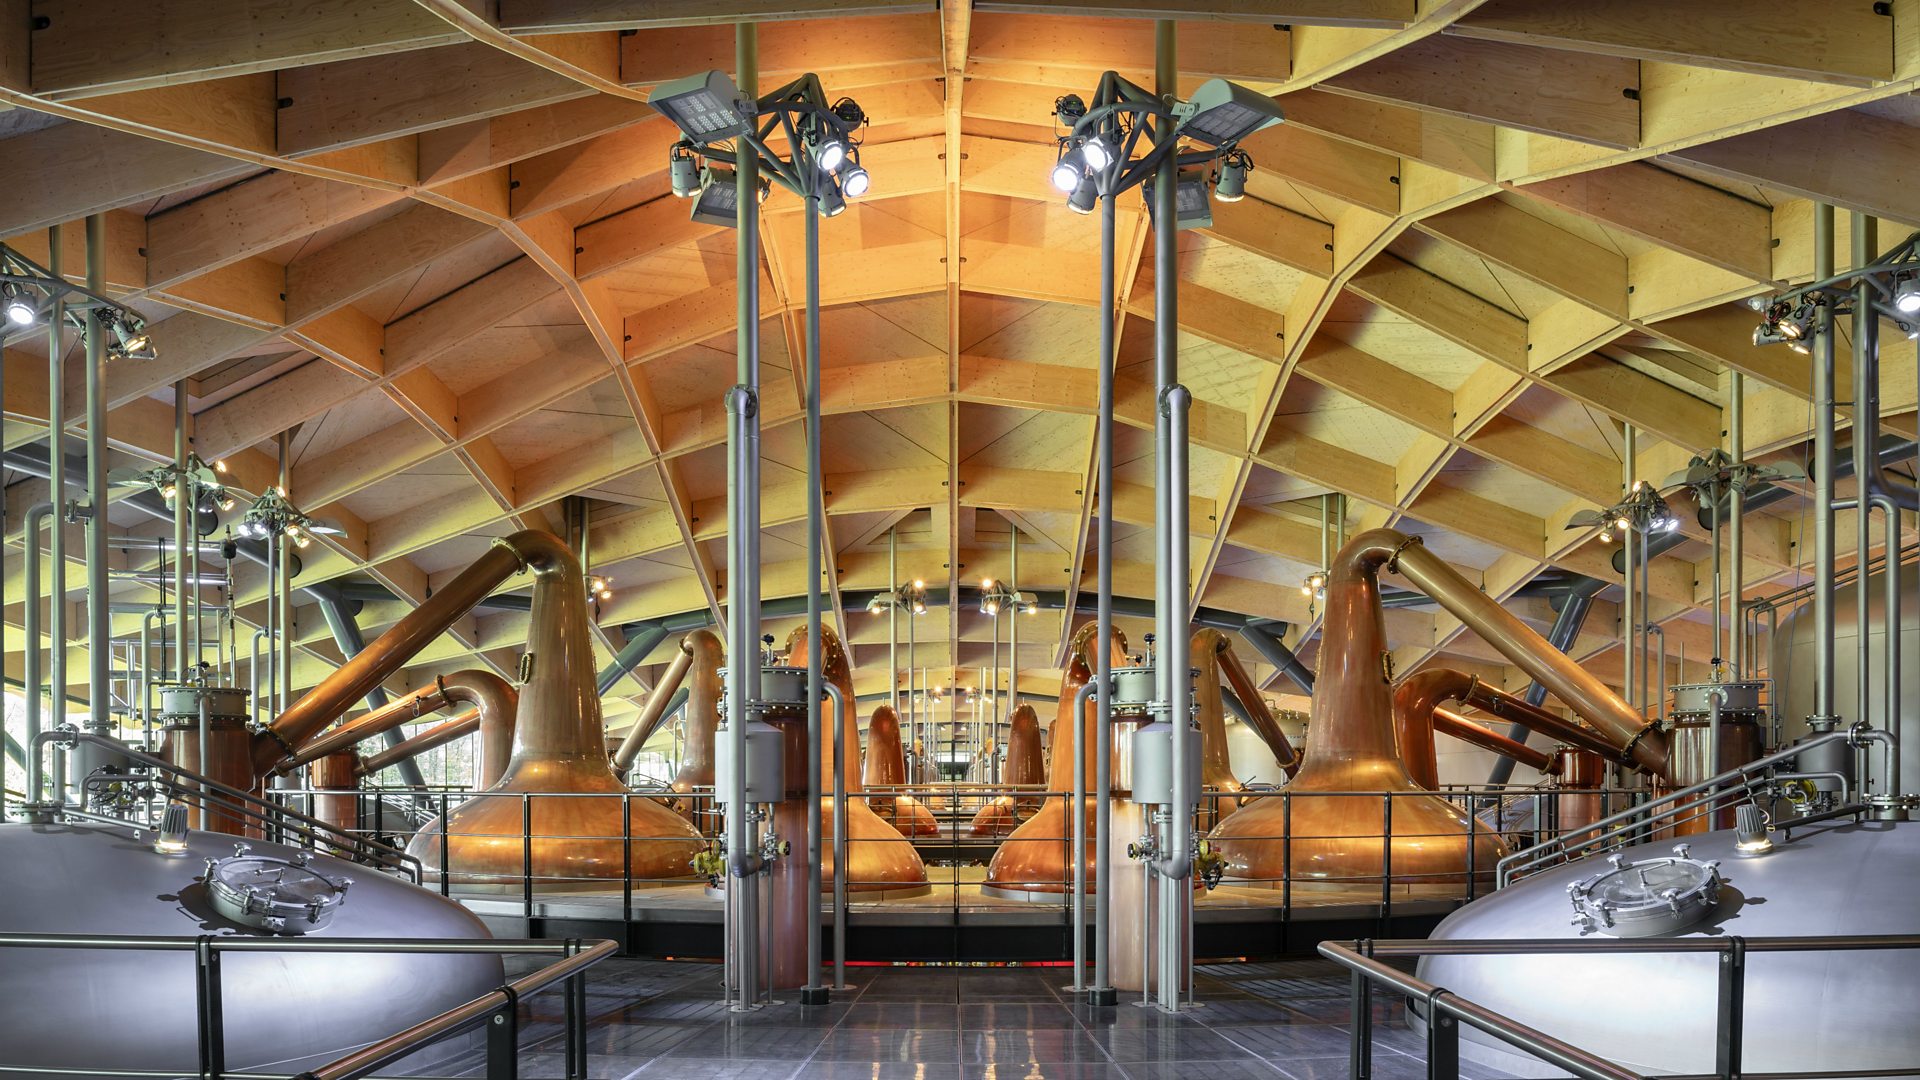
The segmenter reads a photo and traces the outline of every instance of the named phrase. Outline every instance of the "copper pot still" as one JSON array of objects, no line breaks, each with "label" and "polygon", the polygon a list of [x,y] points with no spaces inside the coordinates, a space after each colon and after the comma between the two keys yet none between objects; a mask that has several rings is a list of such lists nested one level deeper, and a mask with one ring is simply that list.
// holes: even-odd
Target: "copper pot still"
[{"label": "copper pot still", "polygon": [[[1037,714],[1031,705],[1022,703],[1011,713],[1005,766],[1002,773],[1004,787],[1030,786],[1042,789],[1046,782],[1046,766]],[[1007,836],[1020,824],[1036,813],[1044,801],[1041,797],[1023,797],[1004,794],[995,797],[977,811],[969,826],[969,833],[976,838]]]},{"label": "copper pot still", "polygon": [[1226,635],[1214,628],[1202,628],[1193,634],[1190,647],[1191,664],[1198,672],[1193,699],[1198,707],[1197,721],[1201,734],[1202,793],[1196,827],[1204,831],[1212,828],[1240,806],[1236,794],[1244,788],[1232,771],[1227,741],[1220,655],[1227,646]]},{"label": "copper pot still", "polygon": [[1210,834],[1216,850],[1226,860],[1229,883],[1277,888],[1289,875],[1294,885],[1378,882],[1388,873],[1395,883],[1430,885],[1465,882],[1470,876],[1489,880],[1507,845],[1480,829],[1471,833],[1467,814],[1443,798],[1429,793],[1409,772],[1398,751],[1383,610],[1380,603],[1378,572],[1411,552],[1427,553],[1398,532],[1377,529],[1357,536],[1338,554],[1331,570],[1313,722],[1302,765],[1282,796],[1259,799],[1226,819]]},{"label": "copper pot still", "polygon": [[[868,722],[863,784],[869,788],[905,786],[905,762],[898,715],[891,706],[882,704],[875,709]],[[938,835],[939,827],[931,811],[911,794],[869,796],[866,801],[870,808],[906,837]]]},{"label": "copper pot still", "polygon": [[[1050,898],[1070,891],[1072,869],[1070,796],[1048,796],[1037,813],[1013,830],[991,859],[984,890],[1006,898],[1025,899],[1037,894]],[[1092,651],[1098,623],[1084,623],[1072,637],[1050,734],[1049,790],[1066,791],[1072,787],[1075,752],[1084,754],[1086,790],[1082,815],[1085,842],[1086,880],[1091,892],[1097,857],[1092,810],[1098,756],[1094,746],[1097,700],[1089,697],[1083,717],[1073,717],[1076,691],[1091,680],[1096,664]],[[1116,667],[1126,663],[1126,639],[1116,626],[1108,643],[1110,662]],[[1125,729],[1117,723],[1113,728],[1116,745],[1125,739]]]},{"label": "copper pot still", "polygon": [[428,880],[439,880],[443,828],[446,834],[449,883],[478,891],[518,886],[524,873],[546,890],[586,890],[612,887],[629,872],[637,886],[695,880],[690,864],[703,842],[688,822],[651,798],[628,798],[608,756],[580,563],[563,541],[545,533],[520,533],[510,541],[518,565],[534,574],[529,636],[511,753],[500,781],[419,830],[407,849],[423,862]]}]

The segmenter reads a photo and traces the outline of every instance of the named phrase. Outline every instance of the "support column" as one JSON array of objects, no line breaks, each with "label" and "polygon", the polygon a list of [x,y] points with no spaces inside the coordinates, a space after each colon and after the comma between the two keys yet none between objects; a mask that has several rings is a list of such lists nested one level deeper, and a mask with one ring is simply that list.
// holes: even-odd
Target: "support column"
[{"label": "support column", "polygon": [[[1834,552],[1835,424],[1836,415],[1833,324],[1830,304],[1817,304],[1813,344],[1814,449],[1813,478],[1816,489],[1813,508],[1815,584],[1813,598],[1816,678],[1814,712],[1816,718],[1833,718],[1835,700]],[[1834,208],[1828,204],[1816,204],[1814,220],[1814,280],[1827,280],[1834,272]]]},{"label": "support column", "polygon": [[[807,754],[805,952],[806,980],[801,999],[808,1004],[827,1004],[831,992],[821,984],[821,869],[822,851],[821,778],[822,768],[822,646],[823,475],[821,440],[821,319],[819,289],[820,260],[819,245],[820,208],[817,188],[805,201],[806,398],[808,499],[807,570],[808,665],[807,670]],[[836,865],[836,875],[846,876],[848,868]]]},{"label": "support column", "polygon": [[[98,735],[109,735],[113,726],[110,714],[111,625],[108,605],[107,522],[106,370],[105,330],[96,308],[88,308],[85,324],[86,351],[87,485],[86,565],[89,661],[89,732]],[[104,292],[104,214],[91,214],[85,221],[87,287],[95,293]],[[76,761],[94,762],[98,754],[75,754]]]},{"label": "support column", "polygon": [[[745,797],[747,731],[759,677],[759,619],[758,500],[760,439],[758,409],[759,369],[759,248],[758,157],[745,140],[736,140],[741,152],[736,155],[737,206],[736,319],[736,386],[729,392],[728,579],[727,739],[734,764],[725,819],[728,862],[737,867],[747,865],[759,849],[758,826],[749,820]],[[757,901],[759,876],[735,876],[728,878],[726,939],[732,963],[727,985],[733,1010],[752,1010],[759,1002],[761,921]],[[743,22],[736,27],[736,83],[745,96],[757,97],[757,26]]]}]

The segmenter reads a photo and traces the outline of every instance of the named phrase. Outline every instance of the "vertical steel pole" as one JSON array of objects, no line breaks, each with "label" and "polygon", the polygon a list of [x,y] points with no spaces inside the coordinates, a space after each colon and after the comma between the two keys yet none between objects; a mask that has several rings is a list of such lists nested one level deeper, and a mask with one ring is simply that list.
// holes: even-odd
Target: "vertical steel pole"
[{"label": "vertical steel pole", "polygon": [[[833,883],[834,899],[834,967],[833,990],[849,990],[845,977],[847,914],[849,885],[847,824],[848,802],[845,786],[846,752],[844,734],[849,704],[835,684],[826,683],[824,689],[834,702],[833,735],[833,817],[835,831],[833,849],[836,871]],[[815,862],[820,861],[815,851]]]},{"label": "vertical steel pole", "polygon": [[188,680],[191,660],[187,646],[188,594],[188,555],[192,534],[190,526],[190,508],[182,493],[186,486],[185,465],[188,449],[189,408],[187,382],[183,378],[174,384],[175,411],[174,456],[174,637],[177,681],[185,684]]},{"label": "vertical steel pole", "polygon": [[897,561],[897,526],[889,528],[888,539],[889,590],[888,597],[889,667],[890,673],[889,704],[895,710],[897,720],[901,705],[900,682],[900,668],[898,658],[898,631],[897,627],[899,588]]},{"label": "vertical steel pole", "polygon": [[[1742,605],[1744,586],[1743,550],[1744,478],[1737,472],[1728,492],[1727,505],[1728,524],[1727,619],[1730,641],[1730,667],[1736,680],[1747,679],[1745,618]],[[1728,387],[1729,405],[1729,454],[1736,466],[1744,465],[1744,375],[1738,371],[1730,371]]]},{"label": "vertical steel pole", "polygon": [[[1636,672],[1637,590],[1638,572],[1633,530],[1619,530],[1624,559],[1623,600],[1621,611],[1621,640],[1623,655],[1623,694],[1629,703],[1644,710],[1646,704],[1639,693]],[[1623,495],[1631,498],[1636,477],[1637,430],[1629,423],[1623,430]]]},{"label": "vertical steel pole", "polygon": [[[51,523],[48,631],[50,635],[49,674],[50,709],[47,724],[56,729],[64,723],[67,703],[66,530],[67,519],[64,351],[65,303],[61,295],[54,296],[49,305],[49,387],[48,392],[50,484],[54,513]],[[49,227],[49,270],[55,279],[62,279],[63,242],[61,225]],[[64,776],[52,777],[56,790],[64,793]]]},{"label": "vertical steel pole", "polygon": [[[809,484],[807,554],[808,580],[808,657],[807,678],[808,712],[808,779],[807,842],[809,857],[807,875],[810,917],[807,932],[807,981],[802,993],[804,1002],[826,1004],[829,991],[820,984],[821,952],[821,820],[822,624],[821,583],[823,551],[823,484],[821,438],[821,320],[819,290],[819,201],[817,190],[805,200],[806,348],[807,467]],[[836,865],[836,876],[844,876],[846,870]]]},{"label": "vertical steel pole", "polygon": [[[1817,305],[1813,345],[1814,437],[1814,563],[1815,585],[1813,596],[1816,677],[1814,715],[1824,718],[1834,717],[1834,548],[1835,424],[1836,414],[1833,328],[1830,304]],[[1832,276],[1834,263],[1834,211],[1832,205],[1821,203],[1814,207],[1814,279],[1823,280]]]},{"label": "vertical steel pole", "polygon": [[[1160,444],[1159,467],[1167,512],[1157,523],[1163,592],[1156,605],[1160,621],[1159,672],[1171,732],[1172,804],[1170,810],[1169,849],[1160,868],[1158,1002],[1165,1011],[1178,1010],[1185,976],[1185,941],[1193,796],[1187,773],[1191,747],[1188,606],[1189,602],[1187,424],[1190,396],[1178,380],[1177,282],[1178,278],[1175,132],[1166,123],[1158,133],[1163,154],[1155,183],[1155,351]],[[1165,105],[1173,102],[1177,89],[1175,22],[1163,19],[1156,24],[1156,93]]]},{"label": "vertical steel pole", "polygon": [[[1018,706],[1018,628],[1021,611],[1019,577],[1019,528],[1010,523],[1010,578],[1009,587],[1015,598],[1014,604],[1015,610],[1009,614],[1008,697],[1000,715],[1005,719],[1007,735],[1010,739],[1012,713]],[[1000,724],[996,721],[993,727],[993,737],[995,752],[991,767],[991,781],[996,784],[1002,782],[1004,771],[1000,765],[1007,739],[1002,738]]]},{"label": "vertical steel pole", "polygon": [[[111,635],[107,581],[107,460],[105,391],[106,375],[105,330],[97,309],[89,308],[86,317],[87,496],[89,509],[86,533],[86,563],[89,664],[89,731],[105,736],[111,733],[110,704],[110,643]],[[104,213],[88,215],[85,226],[87,288],[97,293],[104,292]],[[91,761],[99,759],[98,750],[77,757]]]},{"label": "vertical steel pole", "polygon": [[[1855,722],[1869,722],[1872,709],[1869,576],[1873,485],[1871,472],[1878,467],[1878,409],[1860,407],[1878,392],[1871,381],[1876,376],[1877,326],[1880,315],[1873,309],[1874,284],[1863,278],[1856,285],[1853,293],[1852,330],[1853,420],[1852,459],[1855,481],[1855,624],[1857,636]],[[1877,219],[1856,211],[1850,214],[1851,269],[1857,270],[1873,260],[1877,243]],[[1899,571],[1898,546],[1887,550],[1884,573],[1897,578]],[[1863,773],[1859,780],[1864,791],[1870,778]],[[1891,621],[1885,629],[1890,636],[1895,632]],[[1897,517],[1898,509],[1889,507],[1887,512]]]},{"label": "vertical steel pole", "polygon": [[[1111,697],[1112,661],[1108,648],[1112,627],[1114,357],[1116,326],[1115,257],[1116,195],[1111,190],[1101,196],[1101,243],[1100,352],[1098,359],[1097,449],[1096,618],[1096,711],[1094,972],[1089,1002],[1108,1006],[1117,1002],[1117,993],[1110,980],[1111,828],[1112,824]],[[1068,609],[1062,618],[1070,629],[1075,612]]]},{"label": "vertical steel pole", "polygon": [[[280,551],[276,564],[273,586],[277,596],[275,611],[277,619],[277,650],[279,676],[276,681],[276,716],[291,706],[294,653],[291,582],[295,544],[283,533],[276,538]],[[279,455],[278,485],[283,495],[290,495],[290,432],[282,432],[279,439]],[[194,640],[197,661],[199,646],[197,631]],[[196,547],[196,569],[199,564]]]},{"label": "vertical steel pole", "polygon": [[[759,350],[759,295],[758,158],[744,140],[737,140],[737,188],[745,195],[737,201],[736,326],[736,385],[729,395],[728,592],[729,646],[727,726],[733,769],[726,820],[728,860],[740,859],[756,851],[755,830],[749,822],[745,788],[747,732],[759,667],[758,544],[759,423],[758,418]],[[752,1009],[757,999],[759,930],[753,882],[734,876],[727,890],[729,954],[735,958],[731,988],[734,1010]],[[736,26],[736,82],[745,95],[757,98],[757,27],[751,22]]]},{"label": "vertical steel pole", "polygon": [[25,575],[24,635],[26,642],[23,677],[26,706],[26,738],[22,746],[26,749],[26,802],[39,802],[43,797],[42,753],[36,743],[43,726],[42,715],[43,684],[41,671],[40,612],[42,593],[40,586],[41,553],[39,535],[42,524],[54,515],[56,508],[52,501],[34,504],[27,512],[24,525]]}]

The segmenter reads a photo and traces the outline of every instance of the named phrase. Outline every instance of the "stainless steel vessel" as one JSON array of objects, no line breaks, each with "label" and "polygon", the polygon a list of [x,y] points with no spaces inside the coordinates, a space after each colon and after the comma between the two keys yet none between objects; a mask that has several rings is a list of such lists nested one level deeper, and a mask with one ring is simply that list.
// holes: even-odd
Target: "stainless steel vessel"
[{"label": "stainless steel vessel", "polygon": [[[221,959],[228,1070],[288,1074],[314,1066],[480,995],[504,981],[501,960],[486,954],[415,955],[227,953]],[[0,932],[87,935],[279,937],[221,918],[202,882],[208,860],[232,857],[237,843],[248,843],[254,856],[291,859],[301,852],[282,845],[215,832],[189,832],[184,852],[164,855],[126,826],[0,824],[0,864],[8,868],[8,887],[0,892]],[[195,966],[191,953],[135,950],[65,950],[0,948],[0,1071],[19,1066],[88,1070],[171,1069],[197,1076]],[[294,944],[342,938],[489,938],[478,918],[424,888],[323,855],[307,853],[308,867],[329,879],[353,879],[322,927],[284,938]]]},{"label": "stainless steel vessel", "polygon": [[[1711,1073],[1715,1070],[1716,954],[1653,955],[1449,956],[1422,959],[1419,978],[1641,1073]],[[1667,937],[1737,935],[1744,937],[1920,933],[1920,907],[1912,900],[1920,874],[1920,823],[1830,822],[1774,834],[1774,849],[1763,856],[1739,857],[1731,829],[1688,838],[1693,860],[1717,860],[1724,883],[1716,911]],[[1920,951],[1749,953],[1746,959],[1744,1071],[1825,1075],[1852,1070],[1897,1069],[1920,1063],[1920,1025],[1914,1024],[1912,1003],[1920,988]],[[1595,857],[1545,871],[1465,906],[1444,920],[1431,936],[1435,939],[1580,938],[1567,887],[1608,867]],[[1522,1076],[1554,1075],[1552,1070],[1463,1030],[1461,1056]],[[1669,856],[1675,845],[1670,839],[1623,850],[1631,862]]]}]

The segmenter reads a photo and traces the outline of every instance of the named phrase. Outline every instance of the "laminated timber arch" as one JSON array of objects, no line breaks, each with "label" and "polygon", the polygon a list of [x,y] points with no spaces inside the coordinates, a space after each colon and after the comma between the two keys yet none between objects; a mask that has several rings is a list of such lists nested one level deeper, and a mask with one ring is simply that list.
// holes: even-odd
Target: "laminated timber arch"
[{"label": "laminated timber arch", "polygon": [[[1575,16],[1548,0],[946,0],[500,0],[496,21],[452,0],[289,5],[285,13],[219,0],[37,0],[38,29],[0,34],[0,238],[43,255],[48,225],[108,214],[108,286],[151,316],[160,359],[110,369],[108,435],[125,454],[156,460],[171,452],[171,384],[188,379],[196,447],[257,488],[274,475],[273,440],[292,431],[294,499],[347,531],[309,554],[300,581],[373,581],[393,596],[362,613],[369,627],[395,619],[498,531],[556,525],[562,497],[591,499],[594,564],[617,578],[600,632],[610,655],[630,624],[687,611],[724,617],[723,387],[734,311],[731,232],[690,223],[663,176],[670,130],[642,104],[654,81],[731,60],[731,19],[761,19],[764,78],[814,70],[876,118],[866,150],[876,192],[823,229],[825,488],[805,490],[798,341],[800,218],[789,198],[768,203],[765,266],[767,596],[804,593],[797,532],[810,497],[824,501],[831,555],[822,587],[858,661],[875,660],[882,630],[844,609],[841,593],[885,587],[887,530],[899,532],[905,571],[949,586],[1006,573],[1008,530],[1021,534],[1021,585],[1075,596],[1091,582],[1096,273],[1093,232],[1046,188],[1052,99],[1111,68],[1146,77],[1154,17],[1179,17],[1181,78],[1230,77],[1279,95],[1290,121],[1255,138],[1250,196],[1181,240],[1178,267],[1153,266],[1139,204],[1120,206],[1116,588],[1150,594],[1151,282],[1179,275],[1184,378],[1194,389],[1194,599],[1211,608],[1318,627],[1296,584],[1319,558],[1318,496],[1345,493],[1352,528],[1413,528],[1503,599],[1551,568],[1608,577],[1610,552],[1563,522],[1620,494],[1622,424],[1641,430],[1639,475],[1661,478],[1725,434],[1729,372],[1744,374],[1748,450],[1789,454],[1806,441],[1809,373],[1794,354],[1752,348],[1740,297],[1810,276],[1813,201],[1883,216],[1885,237],[1920,221],[1906,173],[1920,144],[1920,12],[1848,4],[1812,29],[1786,0],[1590,0]],[[1701,658],[1709,553],[1697,534],[1654,565],[1655,614]],[[466,620],[396,683],[481,661],[510,673],[525,614],[504,609]],[[1446,615],[1410,608],[1390,615],[1402,669],[1442,656],[1508,682],[1517,679]],[[6,448],[46,439],[44,341],[7,348]],[[1747,535],[1750,585],[1792,578],[1803,564],[1797,506],[1757,515]],[[46,485],[9,473],[8,670],[19,664],[21,511]],[[956,603],[922,659],[966,670],[984,661],[988,627]],[[1053,612],[1023,623],[1022,689],[1044,693],[1069,627]],[[313,613],[300,611],[298,684],[340,661]],[[1579,647],[1604,674],[1619,664],[1606,603]],[[1913,392],[1887,386],[1887,430],[1913,435]],[[257,619],[263,581],[241,566],[241,615]],[[642,696],[671,641],[614,692]],[[110,8],[126,47],[103,55],[94,29]],[[67,268],[80,266],[79,228],[67,228]],[[116,513],[123,532],[161,528]]]}]

